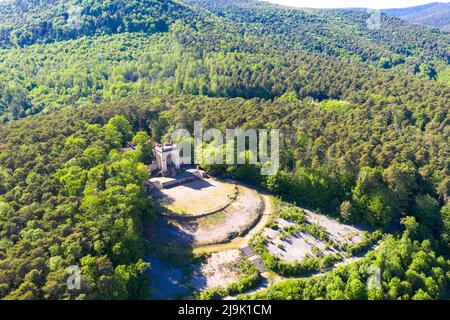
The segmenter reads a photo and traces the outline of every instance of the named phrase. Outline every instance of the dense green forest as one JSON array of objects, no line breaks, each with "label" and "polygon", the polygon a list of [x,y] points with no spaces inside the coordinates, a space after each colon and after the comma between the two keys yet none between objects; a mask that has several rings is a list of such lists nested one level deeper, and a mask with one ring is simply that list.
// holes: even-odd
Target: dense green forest
[{"label": "dense green forest", "polygon": [[[155,218],[154,204],[141,188],[149,173],[145,165],[151,141],[164,141],[179,126],[192,130],[193,122],[200,119],[205,127],[225,128],[276,128],[281,130],[281,167],[275,176],[259,176],[259,165],[203,165],[210,174],[228,177],[262,187],[282,199],[330,215],[342,221],[392,233],[381,248],[362,261],[323,276],[325,280],[293,280],[268,289],[252,298],[291,299],[347,298],[432,299],[447,297],[449,278],[450,223],[449,127],[450,84],[450,34],[383,15],[384,29],[370,30],[365,26],[370,13],[360,10],[289,9],[254,1],[154,0],[120,1],[15,1],[0,3],[0,299],[135,299],[148,297],[145,228]],[[368,277],[361,271],[374,263],[382,269],[383,291],[368,292],[360,285]],[[65,284],[66,267],[79,263],[86,284],[81,292],[68,291]],[[132,140],[139,146],[135,152],[121,154],[118,150]]]},{"label": "dense green forest", "polygon": [[[52,7],[38,1],[32,8],[16,6],[3,10],[8,28],[0,26],[7,40],[24,28],[28,32],[45,20],[48,30],[34,33],[22,42],[5,41],[0,52],[0,115],[3,122],[58,108],[108,100],[140,92],[185,93],[224,97],[273,98],[294,90],[302,97],[311,96],[320,99],[341,97],[347,80],[341,81],[342,88],[329,92],[328,86],[338,78],[350,76],[352,80],[364,81],[373,76],[368,71],[377,69],[393,71],[384,74],[405,75],[405,81],[412,76],[449,82],[449,51],[450,35],[430,28],[410,25],[401,20],[384,16],[383,28],[375,31],[368,30],[365,23],[369,16],[368,12],[357,11],[288,10],[249,1],[233,5],[215,1],[212,9],[207,2],[190,1],[207,9],[192,8],[168,1],[136,1],[122,6],[120,2],[74,3],[82,6],[80,22],[90,25],[80,28],[84,32],[73,34],[54,30],[58,25],[68,29],[68,23],[58,22],[61,17],[55,13],[64,12],[71,3],[56,2]],[[143,22],[153,24],[155,19],[163,19],[165,27],[119,27],[126,24],[129,18],[131,26]],[[34,14],[25,17],[40,17],[22,21],[20,17],[30,9]],[[323,72],[317,73],[310,68],[321,68]],[[355,72],[364,73],[357,76],[350,74]],[[16,25],[10,21],[21,22]]]},{"label": "dense green forest", "polygon": [[9,1],[5,3],[0,3],[0,45],[5,46],[24,46],[39,43],[46,43],[78,38],[82,36],[91,36],[101,34],[113,34],[127,32],[144,32],[148,34],[167,31],[170,25],[180,17],[189,18],[190,11],[173,1],[155,0],[127,1],[101,1],[97,0],[71,1],[52,1],[32,0],[30,1]]}]

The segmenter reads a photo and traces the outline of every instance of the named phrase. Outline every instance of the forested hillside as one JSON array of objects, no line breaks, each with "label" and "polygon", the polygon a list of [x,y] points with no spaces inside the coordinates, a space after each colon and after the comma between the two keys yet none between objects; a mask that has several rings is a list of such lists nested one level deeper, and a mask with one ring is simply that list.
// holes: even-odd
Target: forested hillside
[{"label": "forested hillside", "polygon": [[[391,233],[384,247],[354,267],[340,269],[325,277],[326,286],[313,280],[293,281],[273,287],[255,298],[337,298],[434,299],[448,297],[450,234],[449,114],[450,96],[450,34],[383,15],[381,29],[372,30],[366,26],[371,13],[361,10],[290,9],[254,1],[164,0],[108,1],[84,0],[62,1],[13,0],[0,3],[0,299],[133,299],[148,297],[145,229],[155,218],[154,201],[141,189],[149,174],[143,162],[149,157],[151,141],[166,141],[176,127],[192,128],[194,120],[202,120],[204,127],[281,129],[281,167],[275,176],[260,176],[259,165],[201,165],[208,173],[253,184],[286,201],[316,210],[343,222]],[[361,268],[376,262],[383,271],[384,290],[370,294],[358,286],[365,278]],[[69,291],[65,285],[66,267],[80,264],[85,284],[82,291]],[[123,154],[118,150],[132,140],[138,150]]]},{"label": "forested hillside", "polygon": [[[130,157],[121,156],[117,148],[133,138],[132,128],[126,118],[119,116],[112,117],[108,122],[88,123],[81,117],[74,121],[61,114],[45,119],[34,119],[27,123],[21,123],[11,131],[2,129],[1,147],[0,220],[1,227],[0,248],[0,296],[5,299],[118,299],[145,297],[148,288],[142,280],[147,264],[141,259],[145,253],[141,225],[153,217],[152,203],[144,194],[141,187],[148,176],[147,167],[139,162],[142,154],[138,152]],[[72,265],[80,266],[85,286],[80,291],[70,291],[66,284],[66,268]],[[10,157],[12,150],[16,156]]]},{"label": "forested hillside", "polygon": [[346,10],[294,9],[279,7],[264,3],[259,3],[251,0],[237,1],[221,1],[187,0],[187,2],[204,7],[220,16],[245,25],[250,32],[254,32],[261,36],[270,36],[278,45],[296,48],[302,47],[311,51],[318,51],[340,56],[356,56],[365,61],[378,61],[382,58],[395,60],[412,56],[424,58],[432,56],[443,58],[446,62],[448,55],[448,34],[438,32],[429,28],[411,25],[399,19],[383,15],[379,29],[368,28],[367,21],[372,14],[369,10],[358,9]]},{"label": "forested hillside", "polygon": [[[151,204],[139,190],[145,176],[145,167],[141,163],[143,148],[125,158],[116,151],[136,134],[134,141],[142,143],[151,139],[141,131],[148,132],[152,139],[161,140],[178,124],[192,129],[193,119],[201,119],[205,125],[223,129],[231,127],[278,128],[282,129],[282,170],[275,176],[261,177],[256,166],[203,166],[212,174],[223,175],[267,188],[273,194],[334,216],[343,221],[384,229],[399,225],[401,218],[414,240],[428,241],[428,248],[440,255],[449,253],[450,217],[447,203],[449,194],[448,149],[448,127],[445,118],[435,118],[429,123],[415,122],[408,111],[386,101],[370,98],[356,108],[353,102],[330,100],[320,103],[287,95],[275,101],[195,97],[191,96],[143,96],[114,102],[62,111],[12,122],[0,130],[2,148],[0,152],[2,183],[1,222],[2,298],[58,298],[71,296],[59,279],[64,276],[64,268],[79,260],[91,286],[78,298],[120,298],[145,296],[142,278],[146,265],[139,260],[143,255],[142,222],[152,218]],[[439,286],[441,291],[447,280],[443,279]],[[395,255],[395,244],[388,249]],[[412,295],[423,287],[418,284]],[[444,109],[436,113],[446,114]]]},{"label": "forested hillside", "polygon": [[147,34],[167,31],[170,25],[181,17],[187,22],[193,13],[189,10],[176,2],[164,0],[117,1],[106,1],[90,0],[80,1],[74,0],[66,1],[50,0],[52,1],[34,0],[26,1],[14,0],[0,3],[0,45],[8,47],[15,46],[24,46],[39,43],[46,43],[78,38],[78,37],[129,32],[143,32]]},{"label": "forested hillside", "polygon": [[[338,69],[350,68],[366,74],[368,65],[375,69],[389,70],[396,75],[414,76],[425,79],[448,81],[449,34],[418,26],[414,26],[395,18],[384,17],[387,26],[373,32],[365,24],[370,15],[361,11],[333,11],[282,9],[275,6],[248,1],[238,3],[189,1],[212,11],[186,6],[168,1],[139,1],[122,5],[95,4],[90,2],[82,4],[80,22],[87,24],[73,34],[68,23],[54,21],[61,11],[67,10],[67,5],[56,1],[54,7],[36,4],[29,10],[36,10],[36,15],[21,14],[28,6],[4,5],[5,27],[0,27],[7,40],[0,51],[0,113],[3,122],[44,111],[49,112],[59,108],[112,99],[139,92],[186,93],[228,97],[249,97],[272,98],[286,93],[288,84],[298,86],[295,90],[301,97],[310,95],[310,91],[321,91],[328,81],[322,72],[320,79],[309,81],[318,75],[313,68],[328,68],[330,77],[336,77],[339,71],[329,65],[342,65]],[[29,40],[11,43],[11,34],[33,30],[35,24],[44,24],[47,28],[24,38]],[[295,75],[308,81],[307,85],[290,81],[292,69],[302,70]],[[316,98],[338,98],[339,92],[314,92]],[[142,20],[151,25],[160,26],[154,19],[164,20],[164,27],[134,27]],[[70,31],[54,31],[59,24]],[[314,62],[301,62],[314,57]]]},{"label": "forested hillside", "polygon": [[423,24],[432,26],[437,27],[445,31],[450,31],[450,3],[434,2],[436,3],[432,3],[420,6],[413,7],[401,9],[393,9],[385,10],[386,14],[404,19],[410,21],[414,23]]}]

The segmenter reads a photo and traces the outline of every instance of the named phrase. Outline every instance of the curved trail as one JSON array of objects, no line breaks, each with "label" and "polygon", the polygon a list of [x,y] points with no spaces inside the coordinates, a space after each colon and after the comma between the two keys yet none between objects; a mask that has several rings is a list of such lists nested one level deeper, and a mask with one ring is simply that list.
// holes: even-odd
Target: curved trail
[{"label": "curved trail", "polygon": [[214,245],[210,245],[198,247],[193,250],[194,254],[212,253],[231,249],[241,249],[241,248],[249,245],[249,242],[252,237],[263,229],[272,213],[272,204],[270,196],[266,194],[259,193],[264,203],[264,210],[258,222],[255,227],[250,230],[244,237],[238,237],[225,244]]},{"label": "curved trail", "polygon": [[[196,248],[192,251],[196,254],[213,253],[233,249],[241,249],[248,246],[251,238],[263,230],[272,214],[272,201],[270,195],[260,192],[260,195],[264,203],[264,211],[255,227],[250,230],[245,236],[236,238],[225,244],[202,246]],[[318,277],[322,276],[329,272],[341,267],[358,261],[366,257],[367,254],[375,250],[381,246],[381,243],[377,243],[368,250],[362,256],[349,258],[328,269],[316,274],[304,277],[296,277],[288,278],[282,277],[271,272],[261,272],[261,280],[258,286],[244,293],[245,294],[251,294],[256,293],[268,288],[270,286],[288,280],[297,280]],[[226,300],[234,300],[236,296],[230,296],[223,298]]]}]

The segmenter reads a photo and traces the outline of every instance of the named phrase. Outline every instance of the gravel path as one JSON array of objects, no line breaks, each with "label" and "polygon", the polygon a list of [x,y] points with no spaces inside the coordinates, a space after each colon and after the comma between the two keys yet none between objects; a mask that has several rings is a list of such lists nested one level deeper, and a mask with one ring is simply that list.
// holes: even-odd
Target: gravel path
[{"label": "gravel path", "polygon": [[210,216],[196,219],[191,221],[175,220],[171,221],[169,218],[170,223],[177,228],[188,237],[192,239],[192,245],[195,247],[220,243],[226,243],[230,240],[237,237],[244,230],[249,227],[257,220],[263,205],[263,201],[257,192],[243,186],[239,186],[239,192],[235,201],[228,207],[222,211]]},{"label": "gravel path", "polygon": [[209,253],[216,252],[224,250],[233,249],[240,249],[249,245],[249,242],[252,237],[258,233],[263,230],[269,219],[272,213],[272,202],[270,196],[264,193],[259,193],[264,205],[264,210],[257,224],[242,237],[238,237],[232,240],[227,243],[215,245],[211,245],[201,246],[194,249],[194,253]]}]

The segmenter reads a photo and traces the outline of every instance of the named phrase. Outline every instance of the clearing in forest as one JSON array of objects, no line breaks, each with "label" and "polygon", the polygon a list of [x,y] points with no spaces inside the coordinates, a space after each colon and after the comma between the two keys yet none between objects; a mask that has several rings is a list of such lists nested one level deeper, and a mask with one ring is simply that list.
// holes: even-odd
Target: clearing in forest
[{"label": "clearing in forest", "polygon": [[[198,255],[192,254],[193,249],[211,245],[231,243],[233,239],[245,236],[257,225],[264,211],[265,203],[258,191],[242,185],[230,182],[207,178],[184,184],[168,189],[156,191],[165,195],[158,198],[161,213],[156,220],[147,230],[147,237],[152,246],[152,255],[146,260],[151,263],[150,274],[153,299],[173,299],[183,297],[189,297],[196,292],[202,292],[210,290],[220,290],[224,292],[240,292],[244,286],[259,277],[258,270],[245,257],[238,248],[221,249],[216,252],[205,253]],[[223,207],[204,216],[198,214],[216,207]],[[177,215],[173,213],[174,208],[189,210]],[[164,209],[170,210],[172,214],[168,214]],[[197,188],[200,184],[204,188]]]},{"label": "clearing in forest", "polygon": [[[263,202],[258,192],[254,190],[244,186],[226,182],[217,182],[216,180],[208,179],[204,183],[220,185],[222,189],[227,191],[236,189],[236,194],[234,198],[227,198],[223,209],[206,216],[193,216],[188,213],[183,216],[160,216],[151,233],[151,237],[158,237],[154,241],[160,242],[162,241],[171,242],[178,246],[186,246],[195,247],[216,244],[225,243],[237,237],[241,236],[254,226],[260,217],[264,208]],[[176,207],[186,204],[186,195],[185,186],[178,186],[170,190],[172,197],[172,202],[169,206]],[[201,195],[198,199],[196,193],[192,193],[191,202],[200,202],[207,201],[211,204],[217,206],[224,202],[222,197],[227,197],[228,192],[223,192],[217,201],[208,196]],[[201,206],[204,204],[193,204],[192,207],[197,206]],[[162,201],[161,205],[166,205]],[[175,196],[180,195],[180,198]]]},{"label": "clearing in forest", "polygon": [[152,194],[160,204],[169,214],[195,216],[209,213],[223,208],[233,201],[236,197],[237,193],[237,189],[236,185],[215,179],[210,178],[208,179],[197,179],[191,182],[186,183],[170,188],[156,191]]},{"label": "clearing in forest", "polygon": [[255,252],[260,255],[265,265],[271,270],[283,276],[304,276],[324,271],[338,264],[347,262],[355,255],[361,253],[372,246],[379,238],[379,234],[366,232],[353,226],[343,224],[333,219],[281,201],[276,199],[275,212],[271,220],[262,231],[252,239],[252,246]]}]

